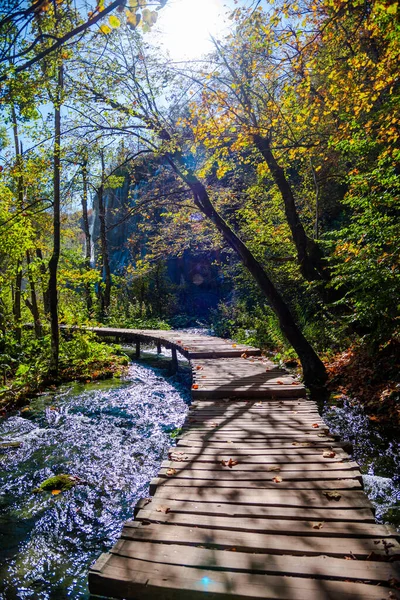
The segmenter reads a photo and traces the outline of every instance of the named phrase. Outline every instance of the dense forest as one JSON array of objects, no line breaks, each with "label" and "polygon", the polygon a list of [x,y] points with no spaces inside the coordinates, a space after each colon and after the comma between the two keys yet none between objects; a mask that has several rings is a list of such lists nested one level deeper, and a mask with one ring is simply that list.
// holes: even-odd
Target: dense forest
[{"label": "dense forest", "polygon": [[399,170],[398,3],[391,0],[311,0],[231,3],[223,34],[213,38],[211,51],[194,59],[175,61],[157,44],[157,30],[169,5],[165,0],[121,0],[89,6],[68,0],[3,0],[0,13],[0,109],[2,114],[0,184],[0,398],[3,411],[60,381],[97,379],[120,373],[126,360],[117,347],[101,344],[90,333],[60,334],[60,326],[100,325],[137,328],[211,327],[217,335],[259,346],[279,361],[298,365],[309,388],[327,385],[363,400],[373,420],[399,421]]}]

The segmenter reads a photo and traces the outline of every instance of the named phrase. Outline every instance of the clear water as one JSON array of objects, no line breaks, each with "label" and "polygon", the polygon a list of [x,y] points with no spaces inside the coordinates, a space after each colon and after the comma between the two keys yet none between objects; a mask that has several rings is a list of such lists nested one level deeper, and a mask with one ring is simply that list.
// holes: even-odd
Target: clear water
[{"label": "clear water", "polygon": [[[126,379],[81,385],[75,384],[62,388],[55,394],[42,396],[32,402],[30,412],[12,415],[0,421],[0,442],[18,441],[22,443],[20,448],[2,449],[0,456],[0,599],[5,600],[60,600],[65,598],[88,599],[87,569],[102,551],[108,550],[118,537],[124,521],[132,515],[134,506],[139,498],[148,496],[149,481],[156,473],[172,442],[170,433],[183,424],[189,400],[189,385],[177,377],[165,377],[165,372],[140,364],[133,364]],[[31,491],[49,476],[64,473],[79,476],[85,483],[59,495],[35,494]]]},{"label": "clear water", "polygon": [[342,440],[350,442],[353,446],[352,456],[358,463],[363,474],[364,488],[375,508],[375,515],[378,521],[392,524],[400,529],[400,441],[396,433],[381,429],[372,421],[368,417],[359,403],[343,396],[343,401],[339,404],[325,409],[323,416],[331,431],[340,436]]}]

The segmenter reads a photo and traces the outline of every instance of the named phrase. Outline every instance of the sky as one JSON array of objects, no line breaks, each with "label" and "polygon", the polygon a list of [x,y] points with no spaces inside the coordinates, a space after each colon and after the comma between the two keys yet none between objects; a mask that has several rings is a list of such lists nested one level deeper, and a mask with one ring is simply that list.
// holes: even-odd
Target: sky
[{"label": "sky", "polygon": [[[172,59],[176,61],[188,59],[193,60],[213,50],[210,34],[216,37],[221,36],[227,29],[226,14],[232,10],[232,0],[168,0],[167,4],[159,13],[157,38],[168,51]],[[230,11],[226,6],[230,4]]]}]

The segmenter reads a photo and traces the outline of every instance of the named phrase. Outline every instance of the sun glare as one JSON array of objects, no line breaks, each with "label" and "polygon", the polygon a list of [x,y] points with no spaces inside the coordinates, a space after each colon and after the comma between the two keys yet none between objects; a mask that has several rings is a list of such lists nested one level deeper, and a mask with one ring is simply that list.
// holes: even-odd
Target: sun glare
[{"label": "sun glare", "polygon": [[161,44],[169,53],[172,59],[176,61],[188,59],[192,60],[201,56],[212,50],[210,35],[218,36],[223,31],[225,22],[224,16],[225,12],[223,0],[169,0],[164,9],[160,11],[158,24],[159,36]]}]

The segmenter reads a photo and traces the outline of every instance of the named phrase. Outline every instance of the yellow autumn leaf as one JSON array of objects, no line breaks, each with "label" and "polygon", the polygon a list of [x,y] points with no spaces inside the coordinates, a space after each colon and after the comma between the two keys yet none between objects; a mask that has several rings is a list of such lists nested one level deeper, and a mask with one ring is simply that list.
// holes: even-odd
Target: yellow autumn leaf
[{"label": "yellow autumn leaf", "polygon": [[114,28],[118,28],[120,25],[121,24],[119,18],[114,15],[111,15],[109,18],[109,22],[110,26]]},{"label": "yellow autumn leaf", "polygon": [[61,490],[56,490],[58,489],[54,490],[51,491],[52,495],[57,495],[61,493]]},{"label": "yellow autumn leaf", "polygon": [[111,32],[111,28],[107,25],[104,24],[100,26],[100,31],[105,34],[109,34]]},{"label": "yellow autumn leaf", "polygon": [[141,17],[142,16],[138,13],[134,13],[129,10],[126,13],[127,24],[134,28],[139,24]]}]

